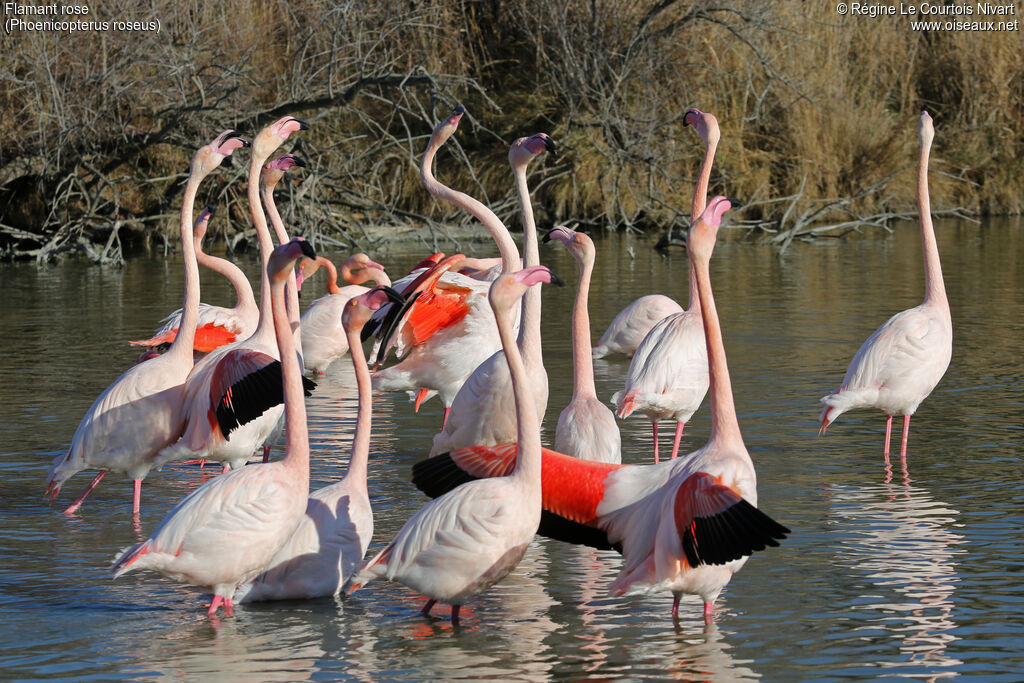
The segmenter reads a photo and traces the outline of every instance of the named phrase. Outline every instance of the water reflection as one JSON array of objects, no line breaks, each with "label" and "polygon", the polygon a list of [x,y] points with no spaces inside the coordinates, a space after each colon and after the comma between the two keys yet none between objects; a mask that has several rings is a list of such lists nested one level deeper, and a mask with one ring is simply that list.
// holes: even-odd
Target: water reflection
[{"label": "water reflection", "polygon": [[956,676],[951,669],[963,662],[946,652],[958,638],[954,633],[958,625],[954,617],[954,594],[960,581],[959,561],[966,552],[964,537],[955,531],[960,513],[935,497],[927,489],[913,485],[906,459],[900,459],[895,476],[891,461],[886,457],[883,483],[875,486],[834,486],[829,488],[828,495],[833,515],[838,522],[837,535],[845,538],[839,563],[862,573],[875,588],[860,597],[849,607],[869,618],[859,629],[864,635],[877,637],[878,629],[897,641],[900,657],[892,657],[882,665],[889,668],[926,667],[935,677]]}]

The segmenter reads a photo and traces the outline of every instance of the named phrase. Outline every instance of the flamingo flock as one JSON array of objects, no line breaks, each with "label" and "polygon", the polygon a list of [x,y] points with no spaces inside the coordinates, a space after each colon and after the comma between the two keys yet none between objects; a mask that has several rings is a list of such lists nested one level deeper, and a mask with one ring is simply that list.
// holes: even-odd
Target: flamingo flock
[{"label": "flamingo flock", "polygon": [[[310,126],[286,115],[244,142],[239,132],[228,129],[194,153],[179,218],[185,285],[183,306],[142,342],[146,357],[114,381],[89,408],[66,451],[51,465],[46,492],[55,498],[67,480],[82,469],[99,472],[64,512],[72,516],[108,471],[122,472],[133,480],[133,515],[139,512],[141,482],[152,469],[190,458],[220,462],[225,468],[180,500],[148,538],[121,551],[110,570],[113,577],[144,569],[211,591],[207,615],[230,614],[243,602],[340,596],[357,601],[378,580],[399,582],[428,599],[420,612],[428,618],[436,602],[451,604],[451,621],[458,626],[462,606],[515,570],[536,535],[622,553],[621,569],[608,588],[610,596],[671,593],[671,617],[678,621],[683,595],[699,596],[705,623],[714,620],[716,602],[732,578],[755,553],[776,546],[792,532],[758,506],[756,466],[744,443],[723,341],[731,324],[718,316],[709,266],[723,218],[738,202],[721,195],[706,199],[721,129],[714,115],[691,108],[682,119],[702,138],[704,157],[693,194],[687,245],[689,290],[686,310],[661,293],[640,297],[618,313],[596,347],[592,345],[588,292],[599,250],[589,235],[556,225],[543,238],[567,250],[580,266],[570,331],[573,371],[572,399],[559,411],[552,449],[543,447],[541,430],[549,400],[541,330],[541,284],[563,284],[542,260],[527,177],[528,164],[556,148],[545,132],[515,139],[508,154],[523,223],[523,259],[509,230],[486,204],[435,179],[436,152],[455,134],[466,109],[459,105],[434,128],[422,158],[419,174],[428,193],[476,217],[495,243],[498,257],[433,254],[395,282],[368,254],[352,254],[339,269],[301,237],[291,237],[274,202],[273,190],[288,171],[305,166],[293,153],[269,159],[284,142]],[[924,303],[890,317],[858,350],[839,389],[822,399],[821,434],[843,411],[875,407],[888,415],[883,454],[888,462],[892,415],[904,415],[901,456],[906,459],[910,417],[941,380],[952,354],[952,325],[930,213],[927,177],[933,125],[928,113],[921,114],[917,197],[926,276]],[[367,559],[374,528],[369,463],[374,392],[406,391],[421,404],[436,394],[445,408],[440,430],[413,469],[413,483],[431,499]],[[246,190],[262,263],[258,302],[244,273],[227,259],[206,255],[201,247],[213,206],[193,217],[199,183],[242,146],[251,148]],[[310,492],[310,442],[304,400],[317,386],[304,375],[320,376],[347,354],[353,366],[359,406],[346,475],[325,487]],[[594,360],[614,352],[632,356],[622,389],[608,406],[596,394]],[[233,309],[200,304],[199,265],[226,276],[237,293]],[[681,431],[707,395],[712,426],[702,447],[680,454]],[[616,419],[646,414],[654,427],[653,465],[643,448],[622,439]],[[301,309],[301,284],[321,268],[328,275],[327,294]],[[659,460],[657,426],[663,418],[677,421],[670,459]],[[283,433],[283,455],[269,457]],[[369,359],[363,348],[375,337]]]}]

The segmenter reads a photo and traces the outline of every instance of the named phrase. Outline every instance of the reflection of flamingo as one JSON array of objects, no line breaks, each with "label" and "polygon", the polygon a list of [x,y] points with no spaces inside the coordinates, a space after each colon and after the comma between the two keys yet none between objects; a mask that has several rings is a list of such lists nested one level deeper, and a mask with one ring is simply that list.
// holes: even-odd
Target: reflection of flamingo
[{"label": "reflection of flamingo", "polygon": [[[739,430],[718,318],[709,281],[709,262],[722,214],[732,206],[725,197],[715,197],[690,230],[688,243],[695,270],[709,360],[712,413],[711,437],[706,445],[688,456],[656,465],[638,466],[588,462],[551,451],[542,453],[542,502],[545,511],[539,532],[557,539],[603,547],[621,546],[625,565],[610,589],[616,595],[669,589],[674,595],[673,616],[677,616],[680,597],[684,592],[702,596],[706,622],[711,620],[713,601],[752,552],[778,543],[789,531],[756,508],[756,475]],[[412,481],[431,496],[463,481],[505,474],[515,456],[514,443],[506,446],[464,448],[416,463]]]},{"label": "reflection of flamingo", "polygon": [[905,457],[911,416],[942,378],[950,362],[952,347],[952,323],[931,216],[927,180],[929,152],[934,133],[932,118],[923,111],[919,123],[921,146],[917,184],[917,196],[925,271],[925,298],[921,305],[896,314],[875,331],[862,345],[851,362],[840,389],[820,400],[826,405],[821,415],[821,434],[842,413],[853,408],[874,407],[887,412],[884,452],[888,457],[893,414],[904,415],[900,457]]},{"label": "reflection of flamingo", "polygon": [[[463,384],[453,402],[449,416],[440,432],[434,437],[431,455],[470,445],[490,445],[515,441],[517,425],[510,376],[503,352],[499,350],[482,362]],[[548,399],[548,377],[544,367],[541,339],[541,302],[539,289],[533,287],[523,297],[518,344],[526,369],[529,382],[528,389],[533,397],[539,421],[543,421]],[[554,152],[554,143],[545,133],[539,133],[516,141],[510,147],[509,160],[514,172],[516,188],[522,213],[524,268],[539,265],[539,248],[535,222],[526,179],[526,169],[529,162],[544,151]]]},{"label": "reflection of flamingo", "polygon": [[391,290],[375,289],[349,300],[340,313],[351,350],[359,396],[359,408],[348,471],[342,480],[309,494],[305,515],[285,543],[263,571],[252,583],[242,587],[239,602],[279,599],[309,598],[336,594],[359,566],[373,533],[373,517],[367,489],[367,465],[371,429],[372,397],[371,381],[359,337],[361,329],[372,313],[392,295],[400,304],[400,298]]},{"label": "reflection of flamingo", "polygon": [[489,297],[496,319],[512,377],[519,425],[518,440],[521,454],[510,476],[467,483],[428,503],[406,523],[392,542],[353,577],[350,593],[372,579],[380,577],[400,581],[430,598],[422,611],[426,615],[437,600],[452,603],[452,624],[458,624],[460,606],[464,600],[499,581],[519,563],[537,530],[540,517],[540,428],[531,397],[526,389],[526,371],[513,334],[512,310],[529,286],[552,281],[553,276],[546,267],[538,266],[501,276],[493,283]]},{"label": "reflection of flamingo", "polygon": [[[222,345],[246,338],[255,330],[259,316],[259,311],[249,280],[238,266],[226,259],[206,254],[202,249],[202,242],[214,208],[208,206],[196,221],[193,230],[194,248],[199,265],[225,276],[236,291],[236,306],[229,308],[200,303],[194,346],[195,352],[206,353]],[[178,309],[163,320],[163,324],[149,340],[129,342],[134,346],[155,347],[172,342],[180,326],[182,310]]]},{"label": "reflection of flamingo", "polygon": [[[612,398],[620,418],[625,418],[638,409],[652,420],[655,459],[658,463],[658,419],[675,419],[677,423],[670,457],[676,458],[685,423],[698,408],[708,390],[709,381],[699,296],[697,296],[693,262],[689,257],[689,305],[687,310],[664,318],[654,326],[637,349],[630,366],[625,388]],[[695,127],[705,144],[705,156],[692,199],[691,214],[695,221],[704,211],[708,184],[714,155],[720,135],[717,118],[692,108],[685,115],[684,122]]]},{"label": "reflection of flamingo", "polygon": [[336,359],[348,352],[350,345],[341,321],[341,315],[347,302],[353,297],[366,293],[369,289],[359,284],[373,280],[379,285],[391,286],[390,280],[384,271],[384,267],[372,261],[364,254],[355,254],[348,258],[341,269],[344,280],[350,284],[344,288],[337,285],[337,272],[333,264],[324,257],[318,257],[304,272],[300,265],[300,274],[305,278],[323,263],[328,272],[327,294],[314,301],[301,316],[300,323],[302,330],[303,360],[305,369],[320,374]]},{"label": "reflection of flamingo", "polygon": [[621,463],[621,438],[613,412],[597,398],[594,375],[588,307],[588,295],[595,258],[595,247],[589,236],[571,230],[563,226],[557,226],[548,233],[544,240],[556,239],[562,243],[579,263],[580,274],[572,321],[573,365],[574,375],[572,400],[560,415],[556,431],[555,449],[559,452],[585,459],[611,463]]},{"label": "reflection of flamingo", "polygon": [[183,420],[183,384],[193,365],[193,345],[199,306],[199,276],[191,231],[193,205],[200,182],[221,163],[223,159],[243,144],[235,131],[225,131],[208,145],[199,149],[192,159],[180,216],[180,233],[185,276],[183,316],[180,332],[166,354],[137,364],[120,376],[94,401],[77,428],[68,452],[55,459],[50,469],[47,492],[54,498],[67,479],[85,468],[97,468],[101,471],[65,512],[72,514],[110,469],[125,473],[134,480],[133,512],[139,512],[141,483],[153,465],[154,457],[160,449],[172,443],[181,432]]},{"label": "reflection of flamingo", "polygon": [[[501,346],[486,296],[490,284],[449,271],[438,285],[444,292],[446,326],[438,327],[430,325],[435,316],[434,311],[418,302],[409,312],[408,320],[395,336],[400,363],[373,374],[374,388],[384,391],[419,391],[417,407],[432,390],[438,392],[445,406],[445,421],[458,390],[477,366]],[[433,177],[432,166],[437,150],[453,135],[465,110],[461,105],[434,129],[420,165],[421,179],[428,192],[469,212],[481,221],[497,244],[502,260],[502,273],[515,271],[520,266],[518,251],[507,229],[493,212],[476,199],[443,185]],[[425,321],[433,331],[426,339],[404,328],[415,327]]]},{"label": "reflection of flamingo", "polygon": [[[274,341],[274,329],[270,306],[270,284],[265,272],[261,280],[260,319],[255,332],[246,340],[217,349],[199,361],[189,376],[185,388],[186,427],[177,443],[163,449],[154,462],[158,467],[170,461],[198,458],[214,460],[235,468],[242,466],[259,447],[273,438],[283,411],[279,386],[278,346]],[[283,117],[260,132],[252,142],[248,184],[250,210],[260,247],[261,262],[265,271],[273,246],[259,195],[259,179],[262,164],[291,133],[308,128],[307,124],[290,117]]]},{"label": "reflection of flamingo", "polygon": [[629,357],[633,356],[638,346],[655,324],[670,315],[682,312],[682,307],[671,298],[660,294],[653,294],[640,297],[629,304],[616,315],[592,351],[593,359],[601,358],[611,353],[621,353]]},{"label": "reflection of flamingo", "polygon": [[280,461],[231,471],[208,481],[180,502],[147,540],[128,549],[118,558],[111,570],[115,578],[128,571],[151,568],[174,580],[212,588],[214,596],[207,614],[214,615],[222,602],[228,615],[232,612],[234,594],[238,586],[255,577],[293,533],[305,510],[309,486],[309,448],[300,364],[287,314],[284,289],[288,275],[297,259],[315,254],[307,242],[298,239],[277,248],[267,264],[272,286],[274,328],[281,358],[287,428],[287,452]]}]

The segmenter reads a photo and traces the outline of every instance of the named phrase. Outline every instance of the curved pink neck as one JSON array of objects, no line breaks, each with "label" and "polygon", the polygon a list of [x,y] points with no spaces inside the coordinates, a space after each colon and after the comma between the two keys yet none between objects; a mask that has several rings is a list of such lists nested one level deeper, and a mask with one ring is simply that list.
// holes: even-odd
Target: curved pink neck
[{"label": "curved pink neck", "polygon": [[351,478],[354,482],[358,482],[365,490],[367,477],[369,446],[372,427],[372,388],[371,379],[360,337],[360,330],[346,328],[345,333],[348,341],[350,353],[355,371],[358,393],[358,410],[350,460],[346,475],[346,480]]},{"label": "curved pink neck", "polygon": [[[194,203],[200,183],[206,174],[193,167],[186,184],[180,216],[180,234],[184,272],[184,298],[181,321],[176,336],[167,353],[186,358],[191,362],[197,324],[200,299],[200,288],[198,266],[192,232]],[[194,167],[199,162],[193,161]]]},{"label": "curved pink neck", "polygon": [[273,328],[280,354],[284,401],[284,408],[286,440],[286,452],[281,462],[284,466],[303,474],[308,478],[309,466],[309,452],[308,431],[303,387],[301,379],[302,373],[290,320],[287,313],[285,282],[280,282],[271,287]]},{"label": "curved pink neck", "polygon": [[588,303],[590,285],[594,264],[595,256],[592,249],[588,249],[579,261],[580,273],[577,292],[573,308],[572,329],[573,364],[574,373],[573,398],[597,398],[594,376]]},{"label": "curved pink neck", "polygon": [[236,292],[236,303],[234,310],[239,311],[256,306],[255,296],[250,283],[242,270],[234,263],[226,259],[208,254],[203,251],[201,237],[193,240],[198,264],[223,276],[230,282]]},{"label": "curved pink neck", "polygon": [[327,272],[327,280],[326,287],[328,292],[333,295],[341,293],[341,289],[338,285],[338,272],[336,267],[332,261],[325,257],[317,257],[317,262],[321,264]]},{"label": "curved pink neck", "polygon": [[[273,195],[273,191],[276,184],[276,179],[274,182],[260,183],[260,195],[268,216],[274,229],[279,244],[286,244],[290,239],[276,205]],[[288,318],[296,334],[296,343],[301,346],[299,321],[301,314],[298,299],[298,293],[294,268],[292,268],[285,286],[285,292]]]},{"label": "curved pink neck", "polygon": [[948,300],[946,294],[938,249],[930,212],[930,199],[928,185],[928,170],[930,146],[922,145],[919,162],[917,182],[917,197],[925,275],[925,297],[924,302],[943,309],[948,317],[950,316]]},{"label": "curved pink neck", "polygon": [[511,310],[496,311],[496,320],[510,373],[517,415],[517,432],[518,452],[515,468],[511,476],[523,481],[528,487],[535,487],[539,496],[541,476],[541,458],[540,425],[531,393],[528,389],[528,380],[522,356],[512,333]]},{"label": "curved pink neck", "polygon": [[[705,142],[705,154],[695,187],[691,203],[691,222],[696,222],[703,213],[706,207],[708,189],[713,162],[717,146],[717,140],[709,137]],[[700,311],[700,300],[697,294],[697,288],[696,275],[692,258],[689,258],[689,250],[688,248],[689,293],[688,310]]]},{"label": "curved pink neck", "polygon": [[390,287],[392,283],[384,270],[372,266],[359,269],[359,275],[354,275],[347,264],[342,266],[341,275],[342,279],[349,284],[357,285],[361,285],[367,282],[372,281],[378,285]]},{"label": "curved pink neck", "polygon": [[[524,295],[522,304],[520,328],[518,343],[526,362],[530,364],[542,364],[541,321],[542,308],[540,287],[530,287]],[[533,210],[526,175],[526,164],[513,166],[517,195],[522,214],[523,236],[523,268],[540,265],[539,246]]]},{"label": "curved pink neck", "polygon": [[697,287],[700,296],[701,312],[704,327],[709,365],[712,423],[709,443],[715,442],[720,445],[726,443],[743,447],[742,436],[739,428],[721,329],[710,282],[709,263],[705,260],[695,263]]},{"label": "curved pink neck", "polygon": [[484,204],[464,193],[452,189],[437,181],[433,175],[432,164],[437,151],[444,141],[433,135],[424,154],[420,168],[421,179],[428,192],[437,197],[445,200],[469,212],[481,222],[495,241],[502,259],[502,272],[509,273],[518,270],[520,266],[518,249],[507,229],[498,217]]},{"label": "curved pink neck", "polygon": [[261,271],[260,300],[259,305],[260,315],[258,324],[253,336],[268,336],[273,328],[273,317],[271,307],[271,288],[267,268],[273,245],[263,208],[260,199],[259,183],[261,169],[269,154],[261,157],[257,152],[257,145],[254,140],[251,150],[247,192],[250,212],[256,232],[260,255]]}]

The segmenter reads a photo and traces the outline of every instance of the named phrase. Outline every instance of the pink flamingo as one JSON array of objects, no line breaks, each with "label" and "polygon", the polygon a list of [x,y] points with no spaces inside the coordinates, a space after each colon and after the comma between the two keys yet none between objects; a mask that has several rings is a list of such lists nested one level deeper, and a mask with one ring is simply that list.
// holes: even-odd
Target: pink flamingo
[{"label": "pink flamingo", "polygon": [[[703,599],[705,622],[712,621],[714,600],[751,553],[775,545],[790,532],[757,508],[756,474],[739,429],[723,342],[709,278],[709,262],[722,216],[732,205],[725,197],[715,197],[691,229],[688,244],[695,269],[710,368],[712,424],[709,443],[686,457],[645,466],[589,462],[544,449],[542,453],[542,503],[544,511],[538,533],[562,540],[622,550],[624,567],[609,589],[615,595],[666,590],[673,592],[673,618],[677,618],[682,594],[697,594]],[[506,474],[515,458],[515,444],[492,447],[477,447],[455,450],[446,457],[427,458],[414,467],[413,483],[430,495],[437,495],[458,482]]]},{"label": "pink flamingo", "polygon": [[545,236],[545,241],[555,239],[562,243],[578,262],[580,271],[578,287],[572,318],[573,366],[574,374],[572,399],[559,416],[555,439],[555,450],[575,457],[607,463],[621,463],[621,438],[614,414],[597,396],[594,378],[588,307],[588,295],[596,254],[593,242],[587,235],[573,231],[563,226],[557,226]]},{"label": "pink flamingo", "polygon": [[[515,440],[517,425],[510,376],[503,352],[499,350],[482,362],[473,372],[458,391],[442,430],[434,437],[430,455],[442,453],[461,446],[505,443]],[[530,288],[523,297],[518,344],[527,371],[529,391],[533,397],[538,418],[542,423],[548,400],[548,377],[544,367],[541,339],[541,302],[539,288]],[[516,140],[510,147],[509,155],[522,214],[524,267],[540,265],[538,237],[526,176],[528,163],[546,150],[554,154],[555,146],[550,137],[542,132]]]},{"label": "pink flamingo", "polygon": [[[161,450],[154,463],[158,468],[167,462],[197,458],[218,461],[233,469],[243,466],[256,450],[275,438],[283,411],[280,392],[276,387],[280,381],[279,359],[270,304],[270,279],[265,275],[261,278],[260,319],[255,332],[246,340],[216,349],[198,362],[185,383],[185,428],[177,442]],[[261,131],[252,142],[248,184],[250,211],[256,231],[264,272],[273,248],[266,217],[261,206],[258,186],[261,168],[266,159],[294,132],[308,128],[307,124],[287,115]],[[298,329],[297,303],[293,329]],[[292,272],[287,278],[293,283],[294,276]],[[287,313],[291,319],[292,313],[290,305]]]},{"label": "pink flamingo", "polygon": [[887,413],[884,453],[888,459],[893,415],[904,415],[901,443],[901,459],[906,457],[910,419],[922,401],[929,396],[948,368],[952,351],[952,321],[930,211],[930,202],[927,178],[930,148],[934,135],[933,121],[926,111],[921,115],[918,129],[921,146],[917,180],[917,198],[925,273],[925,297],[922,305],[897,313],[876,330],[862,345],[850,363],[841,386],[836,392],[822,398],[821,433],[843,412],[854,408],[875,407]]},{"label": "pink flamingo", "polygon": [[[275,188],[287,171],[295,167],[305,168],[308,164],[294,154],[288,153],[266,163],[260,171],[259,184],[259,195],[279,244],[286,244],[290,238],[276,205],[273,194]],[[290,273],[286,285],[286,297],[289,319],[295,332],[296,346],[301,358],[303,351],[301,332],[297,281],[295,273]],[[264,451],[264,462],[269,454],[269,446]]]},{"label": "pink flamingo", "polygon": [[348,352],[350,345],[342,325],[341,314],[350,299],[370,291],[359,284],[372,280],[379,285],[390,286],[391,282],[381,265],[372,261],[364,254],[355,254],[348,258],[341,268],[343,279],[351,284],[343,288],[337,285],[337,271],[333,263],[321,256],[304,269],[300,263],[299,275],[304,279],[323,264],[330,276],[327,285],[328,293],[314,301],[300,317],[303,341],[303,360],[306,370],[321,375],[328,365]]},{"label": "pink flamingo", "polygon": [[281,359],[287,428],[287,452],[280,461],[231,471],[209,480],[176,505],[153,534],[146,540],[129,548],[118,557],[111,570],[114,579],[129,571],[152,569],[173,580],[211,588],[214,594],[207,615],[214,616],[222,603],[228,616],[233,612],[233,598],[238,587],[256,577],[290,537],[303,517],[309,492],[309,448],[300,364],[287,314],[284,288],[288,275],[297,259],[315,254],[307,242],[297,239],[276,249],[268,262],[275,333]]},{"label": "pink flamingo", "polygon": [[[658,420],[673,419],[677,422],[671,455],[672,459],[676,458],[685,424],[701,404],[709,386],[708,369],[699,299],[697,295],[693,261],[689,258],[689,302],[687,310],[666,317],[654,326],[638,347],[631,363],[624,389],[611,397],[620,418],[626,418],[636,410],[646,414],[652,421],[655,463],[659,461],[658,438]],[[693,125],[705,143],[705,156],[692,199],[691,216],[698,217],[703,213],[712,164],[720,134],[717,119],[712,115],[691,108],[684,117],[686,125]]]},{"label": "pink flamingo", "polygon": [[[228,308],[201,303],[193,348],[197,353],[207,353],[223,345],[247,338],[255,329],[259,316],[259,311],[252,288],[247,277],[239,267],[226,259],[206,254],[202,249],[202,241],[206,232],[214,208],[209,206],[200,215],[193,227],[194,248],[198,264],[226,277],[236,291],[236,306]],[[163,324],[149,340],[131,341],[131,345],[152,348],[172,342],[181,324],[182,308],[163,319]]]},{"label": "pink flamingo", "polygon": [[[500,347],[496,326],[487,302],[487,283],[449,271],[437,286],[445,290],[446,324],[442,326],[432,324],[435,313],[419,302],[409,310],[408,320],[395,335],[397,354],[401,362],[373,374],[374,388],[383,391],[418,391],[417,407],[433,390],[439,394],[445,406],[444,426],[457,392],[476,367]],[[429,193],[463,208],[481,221],[496,243],[502,258],[502,273],[512,272],[520,267],[518,250],[508,230],[491,210],[474,198],[441,184],[433,177],[432,166],[437,150],[453,135],[466,109],[460,105],[449,116],[435,127],[421,162],[420,170],[421,180]],[[425,320],[432,331],[428,337],[423,338],[407,328]],[[417,338],[416,344],[410,343],[413,337]]]},{"label": "pink flamingo", "polygon": [[519,456],[510,475],[467,483],[428,503],[404,525],[393,541],[364,566],[353,578],[349,594],[376,577],[399,581],[429,597],[422,614],[427,614],[438,599],[452,604],[452,624],[458,625],[460,607],[467,598],[487,588],[503,578],[519,563],[538,528],[541,508],[540,427],[530,394],[526,389],[526,370],[513,333],[512,310],[530,285],[552,281],[554,277],[546,267],[536,266],[501,276],[492,285],[489,298],[496,317],[512,378],[518,422]]},{"label": "pink flamingo", "polygon": [[621,353],[629,357],[633,356],[638,346],[654,325],[668,316],[683,312],[682,307],[671,298],[660,294],[641,296],[629,304],[616,315],[592,351],[593,358],[598,359],[612,353]]},{"label": "pink flamingo", "polygon": [[234,130],[222,133],[208,145],[199,149],[192,159],[180,216],[180,231],[185,281],[182,326],[166,354],[134,365],[103,391],[95,400],[77,427],[69,450],[54,460],[49,471],[47,493],[51,499],[56,497],[66,480],[83,469],[96,468],[100,471],[79,497],[64,511],[71,515],[109,471],[125,472],[134,482],[133,513],[139,513],[142,481],[153,466],[153,458],[161,448],[173,442],[181,432],[183,420],[183,384],[193,365],[193,345],[199,306],[199,275],[191,232],[193,206],[200,182],[243,142]]},{"label": "pink flamingo", "polygon": [[359,338],[362,327],[369,320],[370,314],[389,299],[401,303],[401,296],[389,288],[378,287],[346,301],[340,314],[350,348],[357,381],[359,406],[348,469],[343,479],[310,494],[304,517],[265,569],[250,583],[239,588],[238,602],[319,597],[337,594],[361,563],[373,533],[373,516],[367,488],[367,472],[372,412],[372,389],[369,371]]}]

